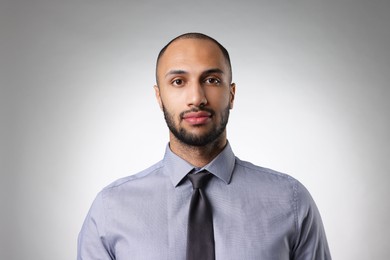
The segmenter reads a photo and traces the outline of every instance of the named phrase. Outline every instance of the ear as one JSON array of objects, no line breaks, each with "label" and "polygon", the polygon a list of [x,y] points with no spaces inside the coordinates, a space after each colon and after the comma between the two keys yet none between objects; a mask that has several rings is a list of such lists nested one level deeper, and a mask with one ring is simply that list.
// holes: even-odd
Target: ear
[{"label": "ear", "polygon": [[163,110],[162,100],[161,99],[160,90],[158,86],[159,85],[154,85],[155,94],[156,98],[161,110]]},{"label": "ear", "polygon": [[229,108],[232,109],[233,107],[235,95],[236,86],[235,83],[231,83],[230,88],[230,99]]}]

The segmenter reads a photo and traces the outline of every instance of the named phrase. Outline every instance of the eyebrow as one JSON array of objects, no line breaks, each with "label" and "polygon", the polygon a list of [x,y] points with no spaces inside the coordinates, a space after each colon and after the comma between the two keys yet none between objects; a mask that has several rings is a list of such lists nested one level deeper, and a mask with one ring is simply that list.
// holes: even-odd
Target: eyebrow
[{"label": "eyebrow", "polygon": [[171,71],[167,71],[169,72],[165,74],[165,78],[169,76],[170,75],[175,75],[186,74],[187,72],[183,70],[169,70]]},{"label": "eyebrow", "polygon": [[207,70],[202,73],[202,75],[213,74],[224,74],[224,71],[218,68],[214,68]]},{"label": "eyebrow", "polygon": [[[224,74],[224,71],[218,68],[211,68],[213,69],[209,69],[203,72],[202,71],[202,75],[212,74],[215,73],[220,74]],[[169,76],[170,75],[178,75],[187,74],[188,72],[184,70],[179,70],[181,69],[176,70],[174,69],[175,70],[171,70],[166,73],[165,78]]]}]

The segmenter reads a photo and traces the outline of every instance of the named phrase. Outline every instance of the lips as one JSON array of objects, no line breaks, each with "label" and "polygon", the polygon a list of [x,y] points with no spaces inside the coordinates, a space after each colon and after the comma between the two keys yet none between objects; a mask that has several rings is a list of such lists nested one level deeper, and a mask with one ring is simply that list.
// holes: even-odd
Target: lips
[{"label": "lips", "polygon": [[197,125],[206,124],[210,119],[212,115],[210,112],[204,111],[199,111],[197,112],[189,112],[183,115],[183,120],[192,125]]}]

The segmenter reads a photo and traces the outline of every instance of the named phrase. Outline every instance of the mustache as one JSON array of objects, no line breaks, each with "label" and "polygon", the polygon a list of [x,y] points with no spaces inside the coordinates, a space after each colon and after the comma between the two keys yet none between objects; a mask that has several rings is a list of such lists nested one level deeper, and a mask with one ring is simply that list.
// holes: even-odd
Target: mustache
[{"label": "mustache", "polygon": [[203,108],[195,108],[181,112],[180,114],[180,118],[183,119],[185,115],[185,114],[190,113],[196,112],[200,112],[202,111],[210,113],[211,117],[212,116],[215,114],[214,110],[213,110],[209,108],[201,107]]}]

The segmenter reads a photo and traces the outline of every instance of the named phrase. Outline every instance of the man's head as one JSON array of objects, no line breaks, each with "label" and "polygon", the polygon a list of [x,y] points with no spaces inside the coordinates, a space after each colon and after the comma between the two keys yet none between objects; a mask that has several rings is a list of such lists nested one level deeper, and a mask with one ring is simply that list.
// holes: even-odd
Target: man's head
[{"label": "man's head", "polygon": [[229,54],[225,47],[221,45],[218,41],[211,37],[207,35],[200,33],[187,33],[180,35],[171,40],[169,43],[162,48],[158,55],[156,65],[156,81],[158,85],[158,75],[157,75],[159,63],[160,60],[163,55],[168,47],[174,42],[181,39],[195,39],[208,40],[213,42],[218,46],[224,57],[229,68],[230,78],[230,84],[232,80],[232,68]]},{"label": "man's head", "polygon": [[233,106],[235,86],[232,82],[232,74],[229,55],[225,48],[215,40],[208,36],[197,33],[191,33],[176,37],[163,48],[158,56],[156,68],[156,84],[155,89],[157,99],[162,110],[171,133],[171,141],[177,141],[192,146],[204,146],[226,138],[226,125],[228,121],[229,111]]}]

